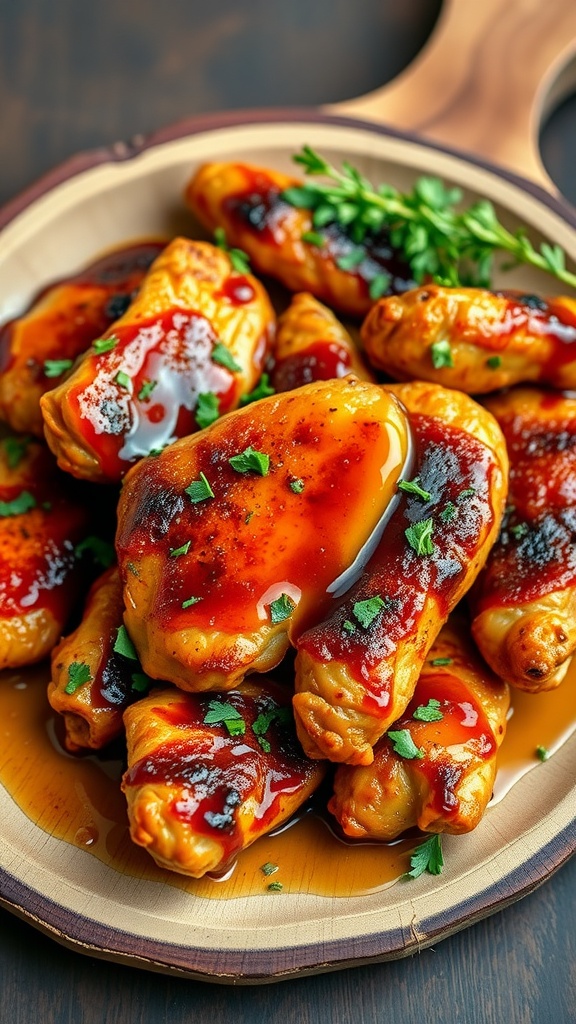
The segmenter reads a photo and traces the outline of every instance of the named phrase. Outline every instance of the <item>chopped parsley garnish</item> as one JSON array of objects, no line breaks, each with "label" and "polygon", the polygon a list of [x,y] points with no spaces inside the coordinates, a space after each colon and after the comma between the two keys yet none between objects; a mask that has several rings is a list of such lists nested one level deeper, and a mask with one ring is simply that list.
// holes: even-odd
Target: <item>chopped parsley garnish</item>
[{"label": "chopped parsley garnish", "polygon": [[444,862],[441,845],[441,836],[435,833],[414,849],[410,861],[411,869],[406,875],[411,878],[416,878],[426,872],[435,875],[441,874]]},{"label": "chopped parsley garnish", "polygon": [[448,501],[445,507],[440,514],[440,519],[444,522],[451,522],[456,516],[458,512],[456,505],[452,502]]},{"label": "chopped parsley garnish", "polygon": [[377,616],[381,609],[386,606],[386,602],[381,596],[377,595],[363,601],[356,602],[353,607],[353,614],[362,627],[366,629],[370,626]]},{"label": "chopped parsley garnish", "polygon": [[520,539],[528,534],[529,528],[527,524],[523,522],[510,527],[509,532],[513,535],[515,539]]},{"label": "chopped parsley garnish", "polygon": [[452,664],[453,659],[450,657],[438,657],[430,660],[431,665],[436,667],[445,666]]},{"label": "chopped parsley garnish", "polygon": [[355,269],[364,259],[366,254],[364,249],[360,248],[355,248],[344,254],[336,260],[336,266],[343,271],[349,271]]},{"label": "chopped parsley garnish", "polygon": [[430,697],[427,704],[418,706],[414,711],[412,717],[418,721],[429,722],[439,721],[443,719],[443,713],[439,710],[441,705],[439,700]]},{"label": "chopped parsley garnish", "polygon": [[431,361],[435,369],[454,366],[453,356],[450,344],[448,340],[444,339],[433,343],[430,348]]},{"label": "chopped parsley garnish", "polygon": [[123,656],[130,660],[138,661],[138,656],[133,643],[124,625],[121,625],[118,629],[116,639],[113,648],[114,652]]},{"label": "chopped parsley garnish", "polygon": [[119,370],[114,379],[117,384],[125,390],[132,391],[132,381],[129,375],[125,371]]},{"label": "chopped parsley garnish", "polygon": [[268,712],[260,713],[254,721],[252,728],[260,746],[265,753],[271,753],[271,745],[265,734],[271,726],[273,722],[286,725],[292,721],[292,713],[290,709],[286,707],[274,707]]},{"label": "chopped parsley garnish", "polygon": [[225,229],[221,227],[216,227],[214,231],[214,239],[216,246],[228,254],[233,269],[240,274],[247,274],[250,270],[250,265],[249,256],[242,250],[238,248],[229,248],[226,239]]},{"label": "chopped parsley garnish", "polygon": [[108,568],[115,562],[115,550],[113,544],[98,537],[92,535],[83,539],[74,549],[74,553],[77,558],[80,558],[87,554],[91,555],[94,564],[104,569]]},{"label": "chopped parsley garnish", "polygon": [[110,351],[115,348],[118,343],[118,338],[114,335],[108,336],[110,337],[96,339],[93,343],[93,349],[97,354],[101,354]]},{"label": "chopped parsley garnish", "polygon": [[32,438],[27,435],[21,437],[9,436],[3,439],[3,445],[6,456],[8,467],[12,469],[16,467],[21,461],[25,455]]},{"label": "chopped parsley garnish", "polygon": [[304,491],[305,485],[304,479],[298,478],[294,479],[289,482],[290,489],[296,494],[300,494]]},{"label": "chopped parsley garnish", "polygon": [[348,619],[343,622],[343,630],[350,635],[356,631],[356,627],[351,620]]},{"label": "chopped parsley garnish", "polygon": [[500,367],[502,361],[500,356],[497,355],[489,357],[486,361],[486,365],[491,369],[496,369]]},{"label": "chopped parsley garnish", "polygon": [[10,517],[20,515],[25,513],[36,507],[37,501],[29,491],[24,490],[15,498],[8,501],[0,501],[0,518]]},{"label": "chopped parsley garnish", "polygon": [[279,892],[283,890],[283,885],[280,881],[275,881],[268,884],[267,890],[273,892]]},{"label": "chopped parsley garnish", "polygon": [[391,275],[386,272],[382,272],[375,275],[370,282],[369,287],[369,297],[375,302],[385,294],[389,287],[391,279]]},{"label": "chopped parsley garnish", "polygon": [[235,471],[240,473],[255,472],[263,476],[267,475],[269,471],[270,459],[268,455],[264,453],[256,451],[252,447],[248,447],[241,453],[232,457],[228,460],[230,464]]},{"label": "chopped parsley garnish", "polygon": [[152,680],[144,673],[133,673],[131,677],[131,690],[138,693],[147,693],[152,684]]},{"label": "chopped parsley garnish", "polygon": [[461,491],[458,495],[457,499],[459,503],[460,502],[466,500],[471,497],[473,497],[476,493],[475,488],[471,487]]},{"label": "chopped parsley garnish", "polygon": [[306,231],[301,236],[301,240],[318,248],[323,248],[325,240],[323,236],[318,232],[312,231]]},{"label": "chopped parsley garnish", "polygon": [[195,413],[195,420],[199,428],[203,429],[209,426],[219,418],[219,397],[213,392],[206,392],[198,395],[198,398]]},{"label": "chopped parsley garnish", "polygon": [[184,544],[177,548],[173,548],[169,549],[169,556],[172,558],[176,558],[187,554],[190,548],[191,544],[191,539],[184,543]]},{"label": "chopped parsley garnish", "polygon": [[433,521],[431,517],[414,524],[405,530],[405,536],[411,548],[419,555],[432,555],[435,550],[435,546],[432,540],[433,528]]},{"label": "chopped parsley garnish", "polygon": [[246,724],[241,713],[229,702],[223,702],[216,700],[209,701],[209,709],[203,720],[204,724],[211,725],[223,725],[227,730],[230,736],[240,736],[245,734],[246,728]]},{"label": "chopped parsley garnish", "polygon": [[215,497],[213,490],[204,473],[200,472],[199,478],[192,481],[190,485],[184,491],[189,497],[192,503],[196,504]]},{"label": "chopped parsley garnish", "polygon": [[275,873],[279,870],[277,865],[270,862],[265,862],[260,868],[261,872],[266,876],[269,876]]},{"label": "chopped parsley garnish", "polygon": [[217,342],[212,351],[211,356],[212,361],[234,372],[239,372],[243,369],[234,359],[228,348],[222,342]]},{"label": "chopped parsley garnish", "polygon": [[88,664],[84,663],[73,662],[68,669],[68,680],[64,692],[70,695],[74,693],[83,685],[91,681],[92,677],[90,668]]},{"label": "chopped parsley garnish", "polygon": [[150,397],[152,393],[158,382],[155,380],[145,380],[142,385],[139,391],[137,396],[139,401],[147,401]]},{"label": "chopped parsley garnish", "polygon": [[431,499],[432,495],[420,486],[418,476],[414,480],[410,481],[400,480],[398,484],[399,489],[406,493],[412,494],[427,502]]},{"label": "chopped parsley garnish", "polygon": [[240,397],[240,405],[243,406],[270,396],[275,395],[275,389],[270,385],[268,373],[263,373],[256,387],[250,392]]},{"label": "chopped parsley garnish", "polygon": [[542,745],[536,747],[535,753],[538,759],[543,762],[549,759],[550,754],[547,748]]},{"label": "chopped parsley garnish", "polygon": [[73,364],[73,359],[61,359],[59,360],[46,360],[43,365],[44,375],[48,378],[54,378],[59,376],[71,368]]},{"label": "chopped parsley garnish", "polygon": [[296,606],[295,602],[286,594],[283,592],[279,598],[271,602],[270,607],[270,616],[272,624],[276,624],[290,617]]},{"label": "chopped parsley garnish", "polygon": [[394,752],[406,759],[422,759],[424,756],[424,751],[420,748],[416,746],[408,729],[403,729],[399,730],[389,730],[386,734],[392,742]]},{"label": "chopped parsley garnish", "polygon": [[183,601],[181,605],[182,609],[186,609],[200,602],[202,598],[197,596],[193,596]]}]

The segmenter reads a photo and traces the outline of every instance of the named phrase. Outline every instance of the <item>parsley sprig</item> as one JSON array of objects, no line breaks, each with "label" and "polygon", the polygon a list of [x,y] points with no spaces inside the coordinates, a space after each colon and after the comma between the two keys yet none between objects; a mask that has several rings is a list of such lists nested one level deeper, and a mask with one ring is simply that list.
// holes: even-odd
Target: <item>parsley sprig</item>
[{"label": "parsley sprig", "polygon": [[326,181],[309,181],[284,191],[283,198],[292,205],[311,210],[315,232],[333,222],[340,225],[358,246],[368,234],[388,229],[392,246],[400,252],[409,264],[415,280],[419,283],[427,279],[449,286],[470,285],[489,287],[494,253],[499,252],[509,253],[514,265],[529,264],[549,273],[569,286],[576,287],[576,275],[566,269],[564,251],[558,246],[543,242],[537,250],[522,227],[512,233],[500,223],[491,202],[483,198],[463,210],[458,207],[463,196],[458,188],[449,188],[438,178],[425,176],[418,178],[410,192],[403,193],[388,183],[376,187],[348,162],[343,162],[341,170],[328,162],[309,146],[293,157],[309,177],[322,176]]}]

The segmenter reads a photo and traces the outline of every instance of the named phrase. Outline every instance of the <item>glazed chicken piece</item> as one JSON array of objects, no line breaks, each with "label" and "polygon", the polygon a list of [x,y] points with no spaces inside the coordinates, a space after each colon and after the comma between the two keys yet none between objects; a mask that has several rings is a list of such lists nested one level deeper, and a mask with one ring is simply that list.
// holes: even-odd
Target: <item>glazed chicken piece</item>
[{"label": "glazed chicken piece", "polygon": [[479,823],[491,797],[496,771],[497,751],[504,737],[509,700],[508,686],[495,677],[478,655],[470,641],[465,639],[470,627],[465,617],[455,622],[451,617],[438,636],[424,665],[411,701],[401,718],[374,748],[374,762],[368,766],[341,765],[336,771],[333,795],[328,806],[346,835],[365,840],[391,840],[415,825],[425,832],[458,834],[472,831]]},{"label": "glazed chicken piece", "polygon": [[298,734],[307,755],[339,762],[368,765],[373,761],[373,744],[405,711],[430,648],[450,612],[473,583],[499,531],[506,496],[507,458],[502,432],[491,415],[466,395],[430,384],[387,385],[385,391],[396,395],[409,411],[416,448],[412,474],[401,483],[401,501],[387,525],[380,542],[359,579],[328,614],[300,636],[297,642],[295,712]]},{"label": "glazed chicken piece", "polygon": [[510,487],[507,512],[500,537],[472,593],[473,635],[483,655],[495,672],[515,687],[534,692],[555,688],[562,681],[576,647],[576,397],[535,388],[519,388],[491,398],[486,404],[503,429],[510,457]]},{"label": "glazed chicken piece", "polygon": [[414,286],[410,270],[393,249],[385,232],[369,237],[360,244],[354,242],[338,224],[332,223],[320,229],[314,228],[311,211],[293,207],[282,196],[287,189],[302,186],[302,181],[281,172],[241,163],[209,163],[200,167],[187,186],[185,196],[188,205],[203,226],[212,232],[217,228],[224,229],[228,245],[239,247],[247,253],[256,271],[276,278],[293,292],[307,291],[339,311],[360,317],[366,315],[373,302],[376,289],[380,295],[404,290]]},{"label": "glazed chicken piece", "polygon": [[557,388],[576,387],[576,300],[564,297],[545,299],[519,293],[427,285],[398,296],[384,298],[374,305],[361,327],[361,337],[370,363],[398,380],[420,379],[432,381],[473,394],[487,393],[522,381],[539,381]]},{"label": "glazed chicken piece", "polygon": [[144,460],[127,475],[119,500],[116,545],[124,587],[125,623],[148,676],[169,681],[186,690],[228,689],[237,685],[248,671],[265,672],[281,661],[291,641],[314,617],[324,615],[333,600],[332,594],[363,565],[389,514],[397,480],[411,451],[408,421],[395,397],[375,385],[350,378],[306,385],[296,391],[260,400],[219,420],[206,430],[173,444],[157,457]]},{"label": "glazed chicken piece", "polygon": [[325,765],[312,763],[303,755],[295,736],[289,694],[266,680],[246,683],[241,691],[195,695],[173,690],[157,690],[125,711],[129,766],[121,784],[127,799],[132,841],[146,848],[161,867],[198,878],[209,872],[223,873],[242,849],[287,820],[309,797],[325,775]]},{"label": "glazed chicken piece", "polygon": [[88,596],[82,620],[74,632],[60,641],[52,652],[52,674],[48,689],[48,700],[54,710],[63,715],[65,726],[65,745],[71,751],[86,749],[99,749],[124,732],[123,711],[133,701],[141,698],[148,688],[148,682],[124,638],[123,646],[119,645],[119,629],[123,640],[123,610],[122,587],[117,566],[112,566],[94,582]]},{"label": "glazed chicken piece", "polygon": [[374,381],[374,376],[366,366],[362,357],[349,334],[331,311],[308,293],[300,293],[294,296],[290,305],[278,319],[271,382],[276,391],[288,391],[313,381],[339,378],[351,373],[360,379]]},{"label": "glazed chicken piece", "polygon": [[251,275],[236,274],[226,253],[207,243],[178,238],[171,242],[154,262],[134,302],[76,366],[69,377],[41,400],[47,440],[62,468],[75,476],[98,482],[117,482],[137,459],[213,421],[219,415],[237,406],[243,394],[251,390],[263,370],[275,317],[264,287]]},{"label": "glazed chicken piece", "polygon": [[75,275],[48,287],[40,294],[28,311],[0,327],[0,417],[16,431],[30,432],[43,438],[43,423],[40,407],[40,397],[62,380],[78,355],[82,353],[124,312],[153,260],[158,256],[165,243],[152,241],[111,252]]},{"label": "glazed chicken piece", "polygon": [[0,669],[17,667],[39,661],[48,654],[59,637],[81,592],[81,568],[74,549],[89,534],[90,514],[83,505],[68,494],[67,481],[58,471],[51,455],[39,441],[24,437],[11,436],[3,439],[0,446]]}]

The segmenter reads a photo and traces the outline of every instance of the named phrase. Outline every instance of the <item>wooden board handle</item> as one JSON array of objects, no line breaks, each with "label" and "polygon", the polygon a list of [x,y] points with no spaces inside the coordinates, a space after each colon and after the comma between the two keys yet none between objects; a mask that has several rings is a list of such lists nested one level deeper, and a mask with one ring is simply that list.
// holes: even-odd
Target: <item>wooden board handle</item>
[{"label": "wooden board handle", "polygon": [[556,191],[541,162],[538,143],[539,128],[544,114],[576,85],[576,0],[446,0],[429,42],[409,67],[396,80],[362,97],[327,107],[328,112],[368,119],[419,134],[434,141],[485,158],[535,180],[549,190]]}]

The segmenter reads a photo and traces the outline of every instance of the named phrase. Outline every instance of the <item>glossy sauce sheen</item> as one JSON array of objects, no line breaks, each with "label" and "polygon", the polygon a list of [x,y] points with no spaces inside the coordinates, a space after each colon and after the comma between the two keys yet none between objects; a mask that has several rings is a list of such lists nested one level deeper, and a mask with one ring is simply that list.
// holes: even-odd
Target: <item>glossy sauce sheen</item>
[{"label": "glossy sauce sheen", "polygon": [[[50,305],[43,311],[33,315],[30,321],[15,319],[0,327],[0,373],[6,372],[15,360],[12,347],[15,331],[19,331],[18,346],[24,356],[27,351],[33,362],[40,349],[43,359],[73,359],[82,352],[117,319],[122,315],[153,261],[164,248],[164,242],[145,241],[110,253],[81,271],[46,288],[34,300],[32,307],[41,300],[50,301]],[[37,362],[34,372],[39,377],[43,376],[42,362]],[[56,382],[52,379],[45,383],[52,388]]]},{"label": "glossy sauce sheen", "polygon": [[307,348],[276,362],[272,371],[272,383],[276,391],[280,392],[289,391],[313,381],[334,379],[343,377],[351,371],[351,362],[350,353],[343,347],[332,341],[319,340]]},{"label": "glossy sauce sheen", "polygon": [[[542,377],[545,379],[563,366],[576,360],[576,314],[561,302],[553,298],[547,299],[511,291],[499,291],[495,293],[509,300],[500,324],[491,324],[487,331],[494,336],[496,344],[488,346],[496,349],[505,347],[510,336],[520,330],[528,334],[545,338],[554,343],[549,361],[542,367]],[[482,339],[482,331],[478,336]]]},{"label": "glossy sauce sheen", "polygon": [[[199,394],[212,392],[218,397],[220,413],[227,411],[235,395],[235,383],[232,371],[212,361],[211,355],[218,338],[209,320],[194,311],[170,310],[156,318],[116,328],[111,336],[117,339],[116,347],[105,353],[89,353],[88,384],[82,378],[70,391],[70,402],[77,415],[79,428],[90,447],[97,452],[102,471],[110,479],[118,479],[130,465],[144,455],[196,430],[195,410]],[[237,287],[237,302],[251,301],[254,289],[242,278],[227,281],[227,288]],[[129,378],[128,387],[122,376],[118,382],[118,373]],[[153,384],[149,393],[141,390]]]},{"label": "glossy sauce sheen", "polygon": [[[281,190],[263,171],[242,167],[242,173],[245,179],[245,188],[226,198],[223,203],[224,213],[242,229],[247,227],[257,233],[264,244],[281,247],[287,237],[300,237],[299,228],[295,228],[298,219],[292,206],[282,199]],[[349,273],[357,278],[367,299],[369,294],[369,283],[378,275],[384,273],[390,275],[390,283],[384,294],[398,293],[415,286],[410,274],[410,268],[401,259],[391,246],[386,232],[376,235],[367,235],[361,246],[364,251],[364,257]],[[335,263],[360,247],[350,239],[339,225],[331,224],[321,230],[324,242],[321,252]]]},{"label": "glossy sauce sheen", "polygon": [[[367,584],[361,580],[327,622],[309,630],[298,642],[299,649],[311,651],[319,661],[335,659],[345,662],[351,673],[366,687],[365,704],[372,714],[385,714],[390,698],[389,689],[373,672],[406,635],[411,623],[416,620],[428,595],[433,594],[442,617],[446,614],[451,598],[477,544],[479,534],[493,522],[494,512],[490,499],[490,477],[495,465],[493,453],[468,433],[429,417],[411,416],[415,440],[415,458],[420,486],[431,494],[430,502],[404,494],[386,529],[384,541],[375,552],[366,569]],[[379,595],[385,602],[385,606],[368,630],[359,626],[350,634],[344,627],[345,620],[354,621],[353,604]],[[413,524],[432,517],[434,554],[420,556],[408,543],[404,531]],[[455,515],[448,521],[443,521],[441,516],[453,507]]]},{"label": "glossy sauce sheen", "polygon": [[[498,542],[491,552],[482,583],[482,597],[478,607],[483,610],[495,604],[524,604],[576,583],[576,416],[560,415],[552,421],[541,421],[512,413],[500,419],[510,458],[509,504]],[[544,401],[550,411],[562,401],[551,392]]]},{"label": "glossy sauce sheen", "polygon": [[[47,669],[41,668],[18,673],[4,672],[0,678],[0,720],[2,724],[2,743],[0,747],[0,782],[26,815],[42,830],[79,848],[125,875],[165,883],[203,898],[227,899],[251,895],[275,897],[266,890],[270,882],[279,882],[286,893],[312,893],[330,897],[360,896],[387,887],[409,868],[409,855],[419,840],[412,837],[394,845],[339,842],[315,813],[307,814],[276,835],[262,837],[240,855],[235,870],[222,880],[188,878],[158,868],[148,854],[129,840],[125,801],[120,789],[123,750],[115,745],[97,755],[71,757],[58,740],[60,722],[46,702]],[[496,783],[494,801],[502,799],[515,781],[529,770],[548,771],[535,757],[536,746],[543,744],[552,753],[576,729],[576,709],[573,698],[576,675],[576,664],[558,690],[536,695],[518,692],[513,693],[514,710],[498,758],[500,768]],[[267,877],[261,869],[268,862],[279,869]],[[465,842],[465,837],[454,837],[445,844]],[[91,863],[87,859],[86,870],[88,878]]]}]

